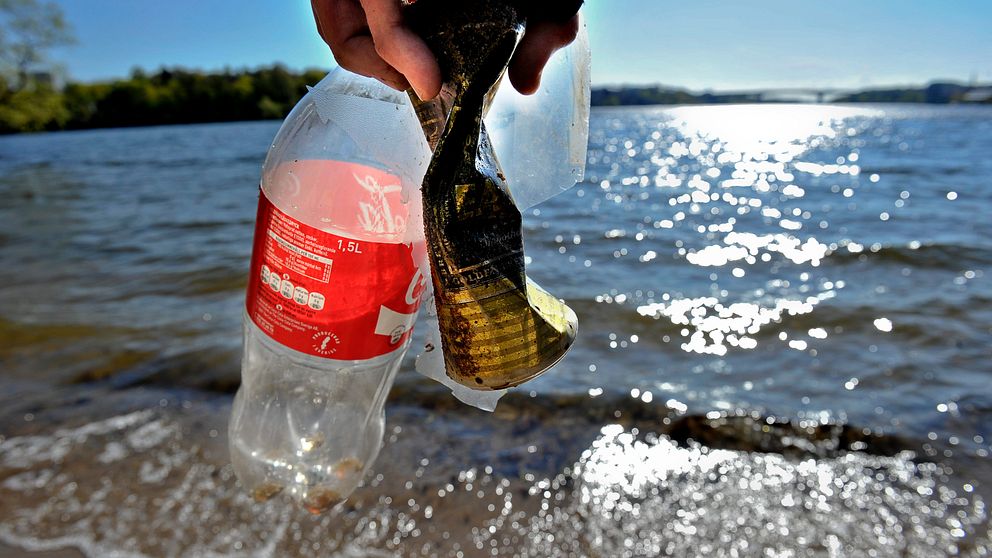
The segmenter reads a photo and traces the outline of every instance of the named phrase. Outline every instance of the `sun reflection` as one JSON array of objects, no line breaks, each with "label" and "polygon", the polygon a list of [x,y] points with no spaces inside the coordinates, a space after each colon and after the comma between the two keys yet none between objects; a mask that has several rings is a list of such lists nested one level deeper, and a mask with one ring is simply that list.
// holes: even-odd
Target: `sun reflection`
[{"label": "sun reflection", "polygon": [[882,317],[874,320],[873,324],[879,331],[884,332],[891,332],[893,326],[891,321],[887,318]]},{"label": "sun reflection", "polygon": [[[671,213],[661,216],[648,215],[643,221],[655,230],[682,230],[673,251],[691,265],[711,269],[712,292],[707,295],[668,293],[659,301],[649,299],[636,308],[641,315],[668,319],[683,326],[683,351],[724,356],[730,348],[752,349],[758,346],[758,333],[769,324],[781,322],[785,315],[809,314],[818,303],[836,295],[831,280],[821,277],[812,280],[804,270],[798,279],[779,271],[815,268],[839,248],[836,242],[822,242],[811,232],[830,228],[823,205],[808,207],[811,189],[818,188],[852,198],[863,160],[855,147],[842,145],[861,131],[851,119],[879,116],[879,110],[833,106],[785,105],[745,105],[720,107],[683,107],[665,110],[667,133],[655,132],[641,146],[621,139],[607,141],[606,152],[633,156],[643,149],[654,167],[638,168],[636,175],[598,181],[606,199],[616,203],[633,203],[647,198],[646,187],[673,189],[666,197]],[[656,245],[634,252],[640,265],[657,266],[667,261]],[[807,339],[783,339],[792,350],[805,351],[812,341],[826,338],[826,330],[813,327]],[[634,232],[613,228],[604,233],[606,239],[626,239]],[[838,245],[855,254],[865,249],[861,244],[842,238]],[[774,279],[757,290],[752,286],[755,278],[766,276],[770,270]],[[852,185],[823,185],[824,177],[842,177]],[[614,249],[614,258],[627,256],[627,248]],[[596,297],[599,302],[618,302],[621,297]],[[869,181],[879,180],[874,172]]]},{"label": "sun reflection", "polygon": [[[681,445],[666,435],[646,434],[611,423],[603,427],[599,436],[583,453],[578,461],[558,477],[537,481],[529,494],[543,496],[539,513],[520,529],[527,532],[525,544],[513,550],[516,556],[561,556],[581,554],[590,547],[603,556],[656,556],[693,554],[748,555],[787,556],[844,555],[887,556],[896,548],[902,556],[958,555],[964,537],[987,520],[983,501],[970,497],[972,485],[964,485],[960,494],[944,484],[948,471],[935,463],[914,463],[908,453],[885,457],[850,451],[834,458],[814,457],[791,459],[776,453],[761,453],[709,448],[692,441]],[[482,543],[497,539],[502,531],[480,530]],[[795,446],[815,449],[806,438],[796,436]],[[714,413],[709,418],[719,427],[722,414]]]},{"label": "sun reflection", "polygon": [[[695,144],[699,153],[704,151],[749,154],[755,155],[754,160],[788,160],[803,153],[812,145],[815,138],[831,139],[848,132],[842,125],[845,120],[856,117],[874,117],[883,114],[878,110],[850,107],[814,105],[734,105],[730,106],[682,107],[671,109],[675,124],[685,136],[696,140],[690,140],[690,146]],[[711,141],[709,147],[702,143],[704,138]]]},{"label": "sun reflection", "polygon": [[[689,336],[689,341],[680,345],[684,351],[704,354],[725,355],[730,347],[752,349],[757,347],[756,335],[767,325],[781,322],[784,315],[794,316],[811,313],[817,304],[834,296],[835,292],[831,290],[800,300],[780,298],[770,307],[750,302],[739,302],[725,305],[715,297],[673,299],[667,302],[646,304],[637,308],[638,314],[656,318],[667,317],[673,324],[693,326],[694,330]],[[802,350],[806,348],[806,342],[794,342],[789,344],[793,349]]]}]

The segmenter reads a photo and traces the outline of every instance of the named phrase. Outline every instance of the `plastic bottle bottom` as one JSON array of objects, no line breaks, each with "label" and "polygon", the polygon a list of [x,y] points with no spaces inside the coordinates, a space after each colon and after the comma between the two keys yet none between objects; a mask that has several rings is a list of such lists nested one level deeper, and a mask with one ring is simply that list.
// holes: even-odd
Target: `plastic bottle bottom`
[{"label": "plastic bottle bottom", "polygon": [[312,513],[319,513],[342,503],[359,485],[365,472],[377,456],[382,440],[384,424],[383,404],[404,352],[392,353],[388,359],[355,362],[325,361],[296,353],[273,342],[252,323],[246,319],[243,383],[235,398],[229,432],[231,459],[237,476],[256,499],[265,501],[280,493],[289,494]]}]

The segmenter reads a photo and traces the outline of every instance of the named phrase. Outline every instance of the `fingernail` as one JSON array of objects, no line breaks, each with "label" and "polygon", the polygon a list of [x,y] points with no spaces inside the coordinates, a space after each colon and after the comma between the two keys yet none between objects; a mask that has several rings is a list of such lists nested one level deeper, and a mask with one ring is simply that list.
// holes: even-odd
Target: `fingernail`
[{"label": "fingernail", "polygon": [[420,88],[413,84],[411,84],[411,86],[419,99],[423,102],[429,100],[429,97],[425,96],[425,95]]}]

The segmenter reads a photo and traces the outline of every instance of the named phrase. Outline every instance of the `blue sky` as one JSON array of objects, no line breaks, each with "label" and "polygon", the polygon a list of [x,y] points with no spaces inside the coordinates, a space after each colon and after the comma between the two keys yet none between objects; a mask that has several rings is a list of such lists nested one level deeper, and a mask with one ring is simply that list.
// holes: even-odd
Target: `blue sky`
[{"label": "blue sky", "polygon": [[[821,86],[859,87],[922,83],[934,78],[992,81],[992,1],[847,0],[815,1],[756,0],[752,1],[587,0],[585,11],[593,50],[593,84],[656,83],[700,89],[728,89],[760,87]],[[332,57],[315,32],[308,0],[55,0],[64,10],[80,41],[76,46],[56,52],[53,57],[65,65],[72,79],[89,80],[126,76],[135,65],[151,70],[163,65],[208,69],[265,65],[278,61],[295,68],[332,66]]]}]

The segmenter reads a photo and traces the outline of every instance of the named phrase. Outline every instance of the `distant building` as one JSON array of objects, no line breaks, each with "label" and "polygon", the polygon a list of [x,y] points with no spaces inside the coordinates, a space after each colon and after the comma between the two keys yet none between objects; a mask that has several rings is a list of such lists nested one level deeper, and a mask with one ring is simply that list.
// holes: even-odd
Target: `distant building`
[{"label": "distant building", "polygon": [[970,90],[965,93],[962,98],[963,102],[985,103],[992,102],[992,87],[978,87]]}]

